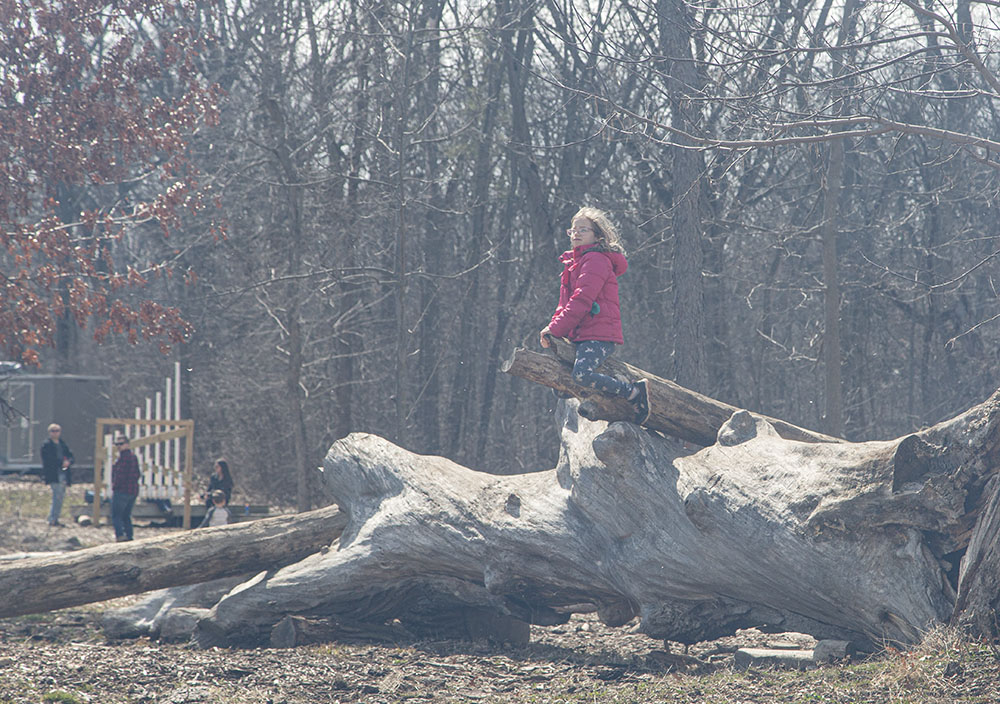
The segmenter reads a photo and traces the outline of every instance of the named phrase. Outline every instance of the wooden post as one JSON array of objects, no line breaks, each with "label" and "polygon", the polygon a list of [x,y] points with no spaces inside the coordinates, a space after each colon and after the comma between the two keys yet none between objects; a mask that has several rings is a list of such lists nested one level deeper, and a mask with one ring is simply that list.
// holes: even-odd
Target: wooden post
[{"label": "wooden post", "polygon": [[[155,395],[154,414],[154,419],[159,420],[163,418],[162,409],[162,394],[158,390]],[[153,452],[152,463],[155,466],[160,464],[161,460],[161,447],[159,442],[152,448]],[[164,426],[156,425],[152,428],[154,433],[160,433],[164,431]]]}]

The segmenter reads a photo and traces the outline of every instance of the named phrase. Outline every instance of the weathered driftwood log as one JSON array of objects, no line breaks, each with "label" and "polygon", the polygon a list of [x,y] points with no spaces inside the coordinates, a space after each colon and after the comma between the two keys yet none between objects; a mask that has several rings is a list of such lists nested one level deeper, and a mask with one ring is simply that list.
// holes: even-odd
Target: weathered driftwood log
[{"label": "weathered driftwood log", "polygon": [[[651,414],[645,426],[702,446],[712,445],[720,428],[740,409],[700,394],[611,357],[602,364],[599,372],[632,380],[647,378]],[[632,421],[635,409],[623,398],[613,398],[577,384],[572,378],[572,368],[575,357],[575,345],[561,338],[550,338],[553,347],[538,352],[518,347],[500,367],[503,372],[549,387],[582,400],[579,410],[580,415],[591,420]],[[754,414],[755,418],[766,419],[783,438],[808,442],[843,442],[840,439],[759,414]]]},{"label": "weathered driftwood log", "polygon": [[[120,639],[146,637],[167,640],[187,640],[194,629],[197,619],[191,620],[190,615],[199,611],[199,618],[231,589],[245,581],[252,575],[239,575],[196,584],[159,589],[148,593],[136,601],[126,606],[106,610],[101,617],[101,628],[108,639]],[[175,638],[172,631],[182,629],[187,624],[187,630]]]},{"label": "weathered driftwood log", "polygon": [[807,443],[780,438],[770,423],[740,411],[719,430],[720,442],[688,456],[677,442],[626,424],[580,420],[573,401],[565,403],[561,458],[555,470],[516,476],[489,476],[440,458],[416,455],[373,435],[354,434],[333,444],[324,463],[326,480],[349,520],[337,548],[249,581],[223,598],[198,625],[196,637],[202,645],[267,642],[274,626],[288,615],[384,624],[396,619],[412,633],[468,607],[490,610],[502,617],[537,624],[559,623],[571,612],[596,609],[605,624],[623,624],[638,615],[642,631],[653,637],[692,643],[751,626],[851,641],[860,645],[917,642],[925,628],[951,620],[957,599],[947,562],[959,560],[987,496],[983,491],[998,467],[998,395],[955,419],[898,440],[861,443]]},{"label": "weathered driftwood log", "polygon": [[327,547],[337,538],[347,519],[334,507],[327,507],[313,512],[186,532],[155,538],[103,545],[73,552],[14,561],[0,566],[0,615],[5,617],[58,609],[167,587],[202,583],[212,579],[276,568],[298,561]]},{"label": "weathered driftwood log", "polygon": [[994,476],[990,488],[984,493],[990,497],[983,510],[970,538],[969,544],[961,563],[958,591],[955,609],[955,620],[977,633],[994,635],[1000,638],[1000,476]]}]

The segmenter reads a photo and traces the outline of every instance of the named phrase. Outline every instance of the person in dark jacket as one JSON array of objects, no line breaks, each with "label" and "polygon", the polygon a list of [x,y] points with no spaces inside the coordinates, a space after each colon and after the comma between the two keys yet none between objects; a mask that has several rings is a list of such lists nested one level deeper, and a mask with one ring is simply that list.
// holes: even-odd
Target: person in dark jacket
[{"label": "person in dark jacket", "polygon": [[225,496],[225,505],[228,506],[231,498],[234,482],[228,466],[228,462],[224,459],[220,458],[215,462],[207,490],[200,496],[206,503],[206,507],[210,509],[213,505],[212,495],[214,491],[221,490]]},{"label": "person in dark jacket", "polygon": [[559,303],[549,323],[540,333],[541,347],[549,347],[548,336],[565,337],[576,345],[576,357],[573,372],[575,382],[610,395],[624,397],[634,405],[637,423],[643,423],[649,416],[647,380],[641,379],[631,383],[594,371],[614,350],[615,345],[624,343],[618,291],[618,278],[627,270],[627,261],[616,229],[604,211],[584,206],[573,216],[571,228],[567,230],[572,248],[561,255],[560,260],[564,265],[561,280]]},{"label": "person in dark jacket", "polygon": [[112,500],[111,505],[112,521],[117,542],[133,540],[133,527],[131,515],[139,490],[140,471],[138,462],[136,457],[130,448],[129,439],[123,435],[117,435],[114,442],[119,454],[112,468]]},{"label": "person in dark jacket", "polygon": [[59,526],[63,525],[59,520],[67,487],[71,485],[71,472],[70,468],[74,461],[74,457],[67,444],[61,439],[61,426],[53,422],[48,427],[49,436],[46,442],[41,446],[42,474],[43,481],[51,487],[52,493],[52,500],[48,520],[49,526]]}]

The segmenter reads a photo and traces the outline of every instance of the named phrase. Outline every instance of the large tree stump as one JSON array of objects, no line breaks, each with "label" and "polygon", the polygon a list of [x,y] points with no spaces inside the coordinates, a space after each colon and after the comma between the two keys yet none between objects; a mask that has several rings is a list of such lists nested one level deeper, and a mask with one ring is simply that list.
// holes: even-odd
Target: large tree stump
[{"label": "large tree stump", "polygon": [[867,645],[916,642],[927,628],[950,620],[957,598],[947,563],[959,559],[987,496],[982,491],[996,471],[998,396],[959,417],[903,439],[862,443],[816,443],[782,439],[769,422],[738,411],[718,432],[723,441],[690,455],[676,442],[625,423],[594,422],[579,418],[574,400],[565,404],[560,462],[554,470],[515,476],[489,476],[440,458],[416,455],[373,435],[354,434],[333,444],[324,462],[326,480],[349,520],[337,548],[258,578],[223,598],[199,624],[197,638],[203,645],[268,642],[273,626],[288,615],[384,624],[396,619],[412,633],[453,617],[455,610],[488,609],[505,618],[538,624],[559,623],[571,612],[594,609],[606,624],[623,624],[638,616],[642,631],[653,637],[692,643],[746,627],[795,631]]}]

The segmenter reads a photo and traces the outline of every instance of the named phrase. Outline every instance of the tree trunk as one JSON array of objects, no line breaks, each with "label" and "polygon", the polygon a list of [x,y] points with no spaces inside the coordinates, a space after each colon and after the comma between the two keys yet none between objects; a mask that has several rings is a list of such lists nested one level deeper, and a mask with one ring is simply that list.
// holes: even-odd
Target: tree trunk
[{"label": "tree trunk", "polygon": [[[823,357],[824,361],[824,430],[833,435],[840,436],[844,435],[843,401],[842,394],[841,296],[838,249],[838,227],[841,215],[841,196],[844,180],[844,155],[846,146],[843,138],[831,141],[826,168],[823,195],[822,262],[824,297]],[[857,4],[855,0],[849,0],[845,3],[838,41],[840,47],[848,47],[854,34]],[[841,88],[836,100],[836,113],[843,114],[848,113],[846,88]],[[841,61],[837,53],[835,74],[839,77],[847,72],[854,52],[849,52],[847,63]]]},{"label": "tree trunk", "polygon": [[[612,358],[605,361],[597,371],[606,374],[625,377],[631,381],[647,378],[651,413],[645,426],[702,446],[713,444],[721,427],[740,409],[692,391],[677,384]],[[580,415],[591,420],[631,420],[634,416],[633,406],[623,399],[610,397],[578,384],[571,378],[576,346],[564,339],[549,338],[553,344],[548,351],[534,352],[519,347],[502,366],[502,371],[552,388],[559,392],[584,399],[579,409]],[[796,426],[781,420],[754,414],[771,423],[782,438],[807,442],[842,442],[837,438]]]},{"label": "tree trunk", "polygon": [[[674,240],[673,273],[673,316],[671,328],[674,352],[674,378],[690,388],[704,392],[707,386],[704,285],[703,273],[704,265],[702,177],[706,169],[702,151],[682,146],[671,146],[673,195],[671,229]],[[682,133],[692,134],[698,131],[700,100],[696,99],[701,81],[691,49],[692,25],[689,7],[680,0],[657,0],[659,38],[662,54],[668,61],[664,71],[672,126]],[[681,145],[684,140],[676,138]]]},{"label": "tree trunk", "polygon": [[68,553],[0,563],[0,593],[7,595],[0,603],[0,618],[49,611],[169,587],[202,583],[213,579],[273,569],[296,562],[327,548],[338,538],[347,518],[333,506],[297,515],[277,517],[216,528],[209,528],[132,542],[108,544]]},{"label": "tree trunk", "polygon": [[747,627],[797,631],[871,647],[885,642],[914,643],[928,627],[950,620],[957,596],[942,564],[943,556],[965,549],[983,501],[983,488],[997,468],[991,458],[998,449],[997,396],[952,420],[898,440],[863,443],[806,443],[780,438],[770,424],[741,410],[719,430],[720,443],[686,455],[677,442],[625,423],[590,422],[577,416],[573,401],[564,405],[561,461],[554,470],[504,477],[474,472],[442,458],[415,455],[376,436],[356,433],[334,444],[325,459],[325,477],[349,521],[337,548],[259,578],[224,597],[198,625],[195,638],[203,645],[264,643],[283,617],[294,615],[382,625],[396,619],[410,632],[475,606],[507,619],[546,625],[565,621],[571,612],[596,610],[604,623],[619,626],[639,616],[640,630],[652,637],[692,643]]},{"label": "tree trunk", "polygon": [[304,194],[297,159],[297,145],[291,137],[286,114],[288,97],[284,91],[280,68],[269,63],[264,78],[265,91],[261,100],[268,124],[284,208],[272,211],[269,232],[271,251],[284,254],[286,282],[280,286],[280,298],[277,304],[269,304],[280,331],[282,342],[287,348],[278,350],[288,359],[284,382],[288,407],[289,429],[292,439],[298,511],[308,511],[311,507],[311,495],[308,485],[307,435],[303,405],[302,381],[305,364],[304,353],[304,335],[302,313],[304,293],[297,278],[302,272],[304,243],[303,206]]},{"label": "tree trunk", "polygon": [[843,435],[842,366],[841,337],[840,327],[841,299],[837,248],[840,195],[843,181],[844,149],[843,140],[835,140],[830,144],[824,193],[824,219],[822,228],[824,308],[823,348],[825,401],[824,428],[828,433],[839,436]]}]

